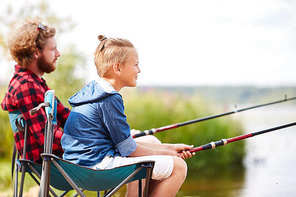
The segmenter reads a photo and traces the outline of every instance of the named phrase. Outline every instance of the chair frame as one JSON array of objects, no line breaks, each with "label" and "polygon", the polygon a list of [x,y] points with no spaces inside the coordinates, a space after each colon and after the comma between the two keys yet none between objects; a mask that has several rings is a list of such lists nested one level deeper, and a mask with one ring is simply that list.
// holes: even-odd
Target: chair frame
[{"label": "chair frame", "polygon": [[[27,147],[26,146],[27,142],[28,130],[27,124],[22,115],[19,115],[15,122],[15,124],[18,130],[18,132],[24,132],[24,145],[22,153],[22,158],[20,158],[20,155],[16,148],[15,143],[14,145],[14,149],[12,157],[12,179],[13,181],[13,176],[15,176],[13,187],[13,197],[22,197],[23,195],[23,190],[26,171],[30,175],[33,180],[39,185],[40,185],[39,179],[40,181],[41,176],[37,169],[33,167],[32,163],[34,163],[34,162],[30,161],[25,158],[26,152]],[[50,186],[48,189],[51,194],[55,197],[59,197],[58,196],[53,190]],[[20,186],[19,185],[18,174],[20,171],[21,175]],[[64,196],[68,191],[65,192],[60,197]],[[35,163],[36,166],[37,164]]]}]

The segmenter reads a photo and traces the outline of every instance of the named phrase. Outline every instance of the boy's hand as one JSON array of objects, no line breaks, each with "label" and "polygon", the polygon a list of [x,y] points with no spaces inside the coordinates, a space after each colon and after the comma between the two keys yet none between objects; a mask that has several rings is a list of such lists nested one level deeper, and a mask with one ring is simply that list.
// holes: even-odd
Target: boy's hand
[{"label": "boy's hand", "polygon": [[178,152],[178,157],[181,157],[182,159],[186,159],[190,158],[195,155],[195,152],[191,153],[190,151],[183,151],[179,153]]},{"label": "boy's hand", "polygon": [[186,159],[190,158],[196,154],[194,153],[190,153],[192,152],[188,151],[189,149],[193,148],[193,145],[179,144],[172,144],[172,148],[178,153],[178,157],[181,157],[182,159]]}]

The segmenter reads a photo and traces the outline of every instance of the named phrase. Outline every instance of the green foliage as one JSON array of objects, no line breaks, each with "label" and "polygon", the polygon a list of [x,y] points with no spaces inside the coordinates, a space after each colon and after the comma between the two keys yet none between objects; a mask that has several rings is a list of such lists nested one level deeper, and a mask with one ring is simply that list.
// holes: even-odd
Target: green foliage
[{"label": "green foliage", "polygon": [[8,117],[8,113],[1,110],[0,113],[0,158],[6,158],[11,157],[13,145],[13,136],[9,121]]},{"label": "green foliage", "polygon": [[11,168],[10,170],[11,165],[9,161],[0,161],[0,172],[1,170],[0,177],[0,191],[2,191],[1,193],[5,191],[5,189],[12,188],[10,187],[11,185]]},{"label": "green foliage", "polygon": [[[183,122],[201,117],[207,116],[213,114],[209,109],[209,105],[199,98],[195,96],[186,98],[172,94],[164,94],[152,92],[141,93],[131,91],[124,93],[126,100],[126,110],[128,121],[132,128],[142,130],[157,128],[171,124]],[[183,143],[196,146],[202,145],[214,141],[239,135],[241,135],[242,127],[240,123],[229,118],[221,118],[190,125],[171,130],[155,134],[163,143]],[[245,143],[242,141],[224,147],[220,147],[214,150],[203,151],[196,154],[196,156],[188,160],[189,169],[194,170],[202,171],[208,174],[214,172],[215,168],[242,167],[242,163],[245,153]]]},{"label": "green foliage", "polygon": [[[0,177],[0,196],[13,196],[13,187],[11,175],[11,162],[7,160],[1,160],[0,163],[0,172],[1,170]],[[27,173],[25,177],[24,188],[24,193],[28,192],[30,188],[31,188],[37,185],[36,184],[32,178],[31,178]],[[21,173],[18,173],[19,181],[19,185],[20,183],[20,181]],[[23,195],[26,196],[31,196],[29,195]]]},{"label": "green foliage", "polygon": [[[0,158],[7,158],[11,156],[13,145],[13,136],[9,121],[8,115],[9,114],[1,109],[0,112]],[[2,102],[2,100],[5,94],[6,88],[2,88],[4,87],[0,88],[0,98]]]}]

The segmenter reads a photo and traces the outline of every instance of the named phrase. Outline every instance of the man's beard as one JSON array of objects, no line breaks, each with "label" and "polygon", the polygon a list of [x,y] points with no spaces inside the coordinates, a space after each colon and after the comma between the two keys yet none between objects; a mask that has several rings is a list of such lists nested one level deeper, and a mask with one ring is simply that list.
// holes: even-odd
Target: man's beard
[{"label": "man's beard", "polygon": [[37,59],[37,67],[38,67],[40,71],[47,73],[50,73],[54,71],[55,69],[54,63],[55,62],[51,63],[47,61],[46,60],[43,55]]}]

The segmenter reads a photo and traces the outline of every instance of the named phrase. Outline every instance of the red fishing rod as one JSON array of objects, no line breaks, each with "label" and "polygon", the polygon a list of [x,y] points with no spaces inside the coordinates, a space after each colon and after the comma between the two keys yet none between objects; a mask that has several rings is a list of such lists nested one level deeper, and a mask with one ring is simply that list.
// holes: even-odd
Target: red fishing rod
[{"label": "red fishing rod", "polygon": [[292,122],[294,123],[291,123],[275,127],[259,131],[250,133],[248,134],[242,135],[235,137],[226,139],[222,139],[218,141],[209,143],[198,147],[193,148],[188,151],[192,152],[190,153],[197,152],[209,149],[214,149],[219,146],[225,145],[233,142],[243,140],[247,138],[253,137],[257,135],[259,135],[273,131],[289,127],[294,126],[296,125],[296,122]]},{"label": "red fishing rod", "polygon": [[156,133],[172,129],[200,122],[225,116],[240,112],[241,112],[253,109],[266,106],[280,103],[289,101],[294,100],[296,99],[296,97],[287,98],[286,94],[284,98],[285,99],[275,101],[273,102],[262,104],[244,108],[238,109],[228,112],[223,113],[221,114],[209,116],[202,118],[191,120],[184,122],[170,125],[161,127],[159,128],[153,128],[149,130],[146,130],[140,133],[134,135],[133,138],[135,138],[148,135],[152,135]]}]

